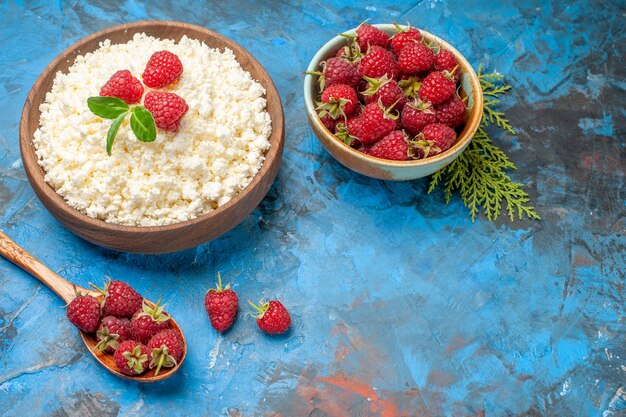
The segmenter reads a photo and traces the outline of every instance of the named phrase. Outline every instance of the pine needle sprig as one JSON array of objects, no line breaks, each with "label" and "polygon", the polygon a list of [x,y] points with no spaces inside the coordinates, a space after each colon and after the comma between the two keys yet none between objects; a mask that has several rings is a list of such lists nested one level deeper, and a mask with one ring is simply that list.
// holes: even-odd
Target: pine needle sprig
[{"label": "pine needle sprig", "polygon": [[482,118],[482,123],[486,125],[487,123],[492,124],[496,124],[497,126],[506,130],[515,136],[515,131],[506,118],[504,113],[494,110],[494,107],[501,102],[496,97],[513,88],[509,85],[499,85],[504,76],[496,72],[488,74],[483,73],[481,64],[478,70],[478,77],[485,97],[483,105],[484,110]]},{"label": "pine needle sprig", "polygon": [[[472,222],[482,210],[489,221],[495,220],[501,213],[504,208],[511,221],[524,218],[540,219],[533,206],[528,205],[530,199],[522,183],[514,182],[506,173],[506,169],[517,169],[514,163],[494,144],[485,130],[488,125],[493,124],[513,134],[515,132],[503,112],[496,111],[491,107],[500,103],[498,99],[486,99],[484,103],[485,114],[480,127],[466,150],[450,164],[432,175],[428,193],[434,191],[437,186],[443,186],[445,200],[448,204],[454,192],[458,190],[464,204],[469,209]],[[510,89],[509,85],[499,85],[504,76],[498,73],[483,74],[480,66],[478,73],[484,95],[496,97]]]},{"label": "pine needle sprig", "polygon": [[501,102],[496,99],[485,99],[483,107],[484,107],[484,111],[482,117],[482,123],[486,125],[487,124],[495,124],[499,127],[506,130],[513,135],[517,134],[506,118],[504,113],[493,110],[493,106],[497,105]]}]

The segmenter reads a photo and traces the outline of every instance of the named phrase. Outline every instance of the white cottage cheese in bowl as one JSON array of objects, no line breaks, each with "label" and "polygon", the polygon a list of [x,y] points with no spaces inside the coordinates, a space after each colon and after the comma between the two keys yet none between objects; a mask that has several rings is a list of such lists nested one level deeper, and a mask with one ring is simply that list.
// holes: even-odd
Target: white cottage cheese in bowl
[{"label": "white cottage cheese in bowl", "polygon": [[[52,88],[41,107],[40,126],[32,138],[40,164],[45,172],[45,181],[74,208],[89,216],[111,223],[130,226],[158,226],[189,220],[225,204],[248,185],[263,165],[265,152],[270,148],[271,118],[266,110],[265,89],[240,66],[231,50],[212,49],[202,42],[184,37],[178,42],[136,34],[129,43],[112,45],[107,40],[94,52],[78,57],[67,73],[57,73]],[[185,69],[179,81],[166,89],[181,96],[190,108],[182,120],[178,131],[173,133],[158,129],[155,142],[139,142],[131,130],[128,117],[123,123],[116,137],[111,156],[106,154],[106,133],[112,121],[94,115],[87,106],[88,97],[97,96],[101,88],[116,71],[127,68],[138,79],[152,53],[167,50],[178,55]]]}]

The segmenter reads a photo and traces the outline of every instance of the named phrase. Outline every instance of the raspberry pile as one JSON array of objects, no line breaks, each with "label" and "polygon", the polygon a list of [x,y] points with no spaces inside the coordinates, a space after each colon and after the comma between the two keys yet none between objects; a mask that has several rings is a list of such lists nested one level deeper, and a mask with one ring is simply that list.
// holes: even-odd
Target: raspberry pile
[{"label": "raspberry pile", "polygon": [[127,375],[138,375],[149,369],[156,368],[154,375],[158,375],[162,367],[174,367],[183,356],[183,340],[179,332],[170,328],[170,317],[159,301],[154,307],[150,306],[137,291],[122,281],[108,281],[103,289],[96,288],[104,297],[102,302],[90,295],[76,294],[76,298],[69,303],[66,314],[70,322],[84,332],[95,334],[98,341],[96,350],[114,355],[114,361],[119,371]]},{"label": "raspberry pile", "polygon": [[355,35],[344,35],[348,41],[332,57],[321,63],[321,71],[307,73],[317,76],[321,93],[316,109],[322,123],[340,140],[359,151],[374,157],[391,160],[406,160],[427,158],[445,151],[455,143],[458,130],[462,129],[466,119],[466,103],[457,93],[459,80],[459,68],[454,54],[439,45],[428,42],[417,28],[396,26],[396,33],[391,35],[371,25],[364,23],[357,28]]},{"label": "raspberry pile", "polygon": [[[115,73],[101,89],[99,95],[118,98],[129,104],[139,103],[144,93],[144,86],[154,89],[161,89],[176,83],[184,71],[182,63],[177,55],[168,51],[158,51],[151,56],[142,75],[143,83],[137,78],[133,76],[129,70],[121,70]],[[144,100],[144,106],[152,113],[156,126],[166,131],[177,131],[183,116],[188,112],[188,106],[183,98],[172,92],[151,91],[146,94]]]}]

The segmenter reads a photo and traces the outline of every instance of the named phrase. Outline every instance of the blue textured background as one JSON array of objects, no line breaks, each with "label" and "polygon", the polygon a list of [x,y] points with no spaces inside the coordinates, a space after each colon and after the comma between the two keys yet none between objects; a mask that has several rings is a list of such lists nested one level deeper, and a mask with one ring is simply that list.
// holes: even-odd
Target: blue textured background
[{"label": "blue textured background", "polygon": [[[150,299],[165,294],[189,341],[189,356],[180,373],[165,383],[143,386],[108,375],[85,351],[75,330],[67,323],[59,298],[10,263],[0,259],[0,412],[8,416],[52,415],[56,416],[173,415],[318,417],[369,416],[626,416],[625,255],[626,203],[625,179],[625,3],[618,1],[543,1],[490,3],[482,1],[381,1],[366,7],[356,2],[221,2],[184,4],[178,0],[102,2],[1,2],[0,15],[0,228],[58,273],[80,285],[101,281],[104,274],[129,281]],[[283,164],[273,188],[258,209],[233,231],[196,249],[163,256],[130,255],[102,249],[73,236],[45,211],[34,195],[21,166],[18,144],[18,119],[28,91],[44,67],[67,46],[94,31],[120,23],[151,19],[181,20],[211,28],[239,42],[257,57],[277,83],[286,113],[286,147]],[[374,22],[409,21],[450,41],[473,62],[504,73],[516,88],[502,104],[520,135],[514,138],[494,131],[494,137],[520,168],[512,177],[524,182],[544,220],[509,223],[505,218],[491,224],[481,217],[473,224],[458,198],[446,206],[440,193],[426,195],[426,181],[391,183],[364,178],[341,167],[320,146],[307,125],[301,94],[302,72],[317,49],[331,37],[367,18]],[[294,327],[286,336],[271,338],[259,334],[244,305],[233,329],[220,339],[210,327],[201,302],[217,271],[232,281],[242,300],[277,296],[293,311]]]}]

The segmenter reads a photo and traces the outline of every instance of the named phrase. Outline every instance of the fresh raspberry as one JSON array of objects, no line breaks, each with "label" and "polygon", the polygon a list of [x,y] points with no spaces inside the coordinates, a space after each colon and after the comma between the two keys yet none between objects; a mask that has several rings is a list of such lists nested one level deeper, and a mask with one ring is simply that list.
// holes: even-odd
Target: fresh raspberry
[{"label": "fresh raspberry", "polygon": [[362,23],[356,30],[356,39],[357,43],[362,51],[367,51],[369,47],[378,46],[383,48],[387,48],[391,40],[389,35],[384,31],[366,23]]},{"label": "fresh raspberry", "polygon": [[358,69],[362,76],[373,78],[379,78],[385,75],[389,78],[394,78],[398,71],[396,60],[392,52],[378,46],[373,46],[360,62]]},{"label": "fresh raspberry", "polygon": [[150,351],[146,346],[133,340],[127,340],[127,341],[120,343],[114,354],[114,361],[119,371],[127,375],[138,375],[143,373],[147,369],[150,362]]},{"label": "fresh raspberry", "polygon": [[411,44],[407,44],[400,52],[398,56],[398,67],[403,73],[412,74],[429,70],[432,66],[434,62],[434,53],[428,46],[417,43],[413,43]]},{"label": "fresh raspberry", "polygon": [[343,109],[346,115],[351,115],[357,107],[358,101],[354,88],[348,85],[342,84],[335,84],[328,87],[322,94],[321,99],[323,103],[329,103],[338,102],[342,99],[346,101],[345,105]]},{"label": "fresh raspberry", "polygon": [[458,95],[454,94],[449,100],[436,106],[435,107],[436,122],[454,128],[461,125],[465,122],[466,114],[466,107],[464,102],[460,99]]},{"label": "fresh raspberry", "polygon": [[126,283],[117,280],[109,280],[103,291],[91,283],[91,285],[105,296],[103,303],[103,313],[105,316],[126,317],[131,317],[142,305],[143,297],[136,291]]},{"label": "fresh raspberry", "polygon": [[370,148],[366,146],[361,144],[361,145],[356,148],[356,150],[367,155],[369,155],[369,150]]},{"label": "fresh raspberry", "polygon": [[383,159],[401,161],[410,159],[409,150],[409,142],[405,133],[399,130],[395,130],[388,134],[373,145],[371,147],[368,152],[371,156]]},{"label": "fresh raspberry", "polygon": [[353,87],[343,84],[335,84],[330,86],[322,93],[321,100],[318,104],[317,110],[319,116],[323,117],[330,114],[330,118],[335,119],[345,118],[353,113],[359,104],[356,92]]},{"label": "fresh raspberry", "polygon": [[434,105],[442,103],[450,98],[455,93],[456,85],[454,78],[450,73],[443,71],[435,71],[427,75],[422,82],[419,91],[419,97],[422,101],[426,101],[430,102]]},{"label": "fresh raspberry", "polygon": [[221,333],[230,328],[234,322],[237,314],[238,306],[238,297],[234,290],[231,289],[229,284],[222,288],[221,276],[218,272],[218,282],[216,288],[212,288],[208,290],[205,296],[204,305],[211,323],[212,327]]},{"label": "fresh raspberry", "polygon": [[362,121],[360,116],[355,116],[357,117],[350,118],[348,119],[347,124],[346,126],[349,133],[351,135],[355,138],[360,140],[361,122]]},{"label": "fresh raspberry", "polygon": [[457,61],[453,53],[445,49],[441,49],[439,53],[434,57],[434,67],[436,70],[452,72],[457,66]]},{"label": "fresh raspberry", "polygon": [[352,42],[342,47],[335,52],[335,57],[339,58],[352,64],[359,62],[364,55],[359,46],[356,42]]},{"label": "fresh raspberry", "polygon": [[358,138],[365,145],[370,145],[377,141],[392,131],[396,129],[397,125],[397,113],[383,107],[378,103],[370,103],[365,108],[362,115],[359,118]]},{"label": "fresh raspberry", "polygon": [[126,318],[119,318],[112,316],[107,316],[102,319],[96,335],[99,342],[96,346],[96,349],[108,353],[113,353],[117,348],[120,343],[130,339],[131,334],[130,321]]},{"label": "fresh raspberry", "polygon": [[168,329],[170,326],[169,321],[170,315],[163,311],[164,307],[160,305],[160,299],[155,306],[151,307],[144,301],[142,309],[137,311],[133,316],[130,323],[132,339],[145,344],[149,342],[150,338],[162,330]]},{"label": "fresh raspberry", "polygon": [[155,53],[150,57],[143,74],[143,81],[146,86],[153,88],[162,88],[176,81],[182,74],[183,70],[183,66],[178,56],[168,51],[160,51]]},{"label": "fresh raspberry", "polygon": [[426,126],[416,138],[415,144],[419,149],[419,153],[423,158],[433,155],[438,154],[447,150],[453,145],[456,140],[456,132],[451,128],[442,124],[435,123]]},{"label": "fresh raspberry", "polygon": [[367,90],[360,92],[366,103],[376,102],[380,99],[384,107],[389,107],[395,104],[394,108],[399,109],[403,108],[407,100],[402,89],[396,81],[388,79],[385,75],[379,79],[375,79],[367,77],[368,85]]},{"label": "fresh raspberry", "polygon": [[337,50],[335,54],[335,57],[338,58],[348,57],[350,53],[350,46],[348,45],[346,45]]},{"label": "fresh raspberry", "polygon": [[340,118],[334,119],[330,116],[330,114],[326,112],[323,116],[319,116],[321,112],[318,112],[318,116],[326,128],[331,132],[335,132],[337,124],[342,120]]},{"label": "fresh raspberry", "polygon": [[397,25],[398,32],[391,39],[391,46],[393,50],[397,55],[404,47],[409,44],[413,44],[422,40],[422,36],[418,29],[412,28],[404,29]]},{"label": "fresh raspberry", "polygon": [[286,332],[289,328],[291,324],[291,318],[289,313],[282,303],[275,300],[267,302],[260,302],[258,306],[249,301],[249,303],[258,313],[255,315],[258,327],[263,331],[269,334],[280,334]]},{"label": "fresh raspberry", "polygon": [[152,358],[149,367],[151,369],[156,367],[155,376],[158,375],[162,367],[175,367],[182,356],[184,348],[182,339],[177,331],[167,329],[159,332],[151,338],[147,346]]},{"label": "fresh raspberry", "polygon": [[144,101],[144,106],[152,113],[156,126],[167,131],[175,131],[179,128],[181,119],[187,112],[189,108],[184,99],[174,93],[168,92],[153,91],[146,94]]},{"label": "fresh raspberry", "polygon": [[81,295],[77,293],[77,297],[70,302],[67,308],[66,315],[69,321],[81,330],[88,333],[96,332],[100,321],[100,303],[95,297],[88,295]]},{"label": "fresh raspberry", "polygon": [[320,92],[332,85],[337,84],[345,84],[355,87],[361,79],[360,75],[355,65],[342,58],[336,57],[332,57],[321,63],[322,71],[309,72],[305,74],[318,76],[318,81],[320,88]]},{"label": "fresh raspberry", "polygon": [[101,89],[99,95],[102,96],[110,96],[119,98],[129,104],[136,103],[140,101],[144,91],[144,88],[140,80],[134,77],[129,70],[121,70],[114,73]]},{"label": "fresh raspberry", "polygon": [[335,136],[342,141],[348,145],[354,147],[361,143],[358,138],[359,121],[360,115],[354,114],[346,119],[348,121],[341,121],[337,124],[335,132]]},{"label": "fresh raspberry", "polygon": [[404,107],[401,114],[401,124],[410,134],[418,134],[425,126],[436,122],[436,114],[430,103],[426,103],[415,99],[414,101],[407,103]]}]

